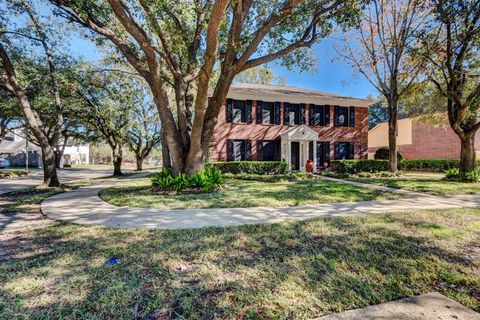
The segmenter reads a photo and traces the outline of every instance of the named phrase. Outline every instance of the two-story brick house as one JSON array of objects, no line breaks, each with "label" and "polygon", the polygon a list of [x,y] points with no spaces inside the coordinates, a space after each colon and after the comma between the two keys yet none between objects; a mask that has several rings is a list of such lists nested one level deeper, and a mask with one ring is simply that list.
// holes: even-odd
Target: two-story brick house
[{"label": "two-story brick house", "polygon": [[220,111],[218,120],[212,139],[210,161],[233,161],[256,160],[260,161],[281,160],[288,163],[290,170],[305,170],[306,160],[312,160],[316,169],[328,166],[330,159],[358,159],[367,157],[368,143],[368,110],[369,100],[353,98],[295,87],[274,85],[236,84],[230,88],[226,103]]}]

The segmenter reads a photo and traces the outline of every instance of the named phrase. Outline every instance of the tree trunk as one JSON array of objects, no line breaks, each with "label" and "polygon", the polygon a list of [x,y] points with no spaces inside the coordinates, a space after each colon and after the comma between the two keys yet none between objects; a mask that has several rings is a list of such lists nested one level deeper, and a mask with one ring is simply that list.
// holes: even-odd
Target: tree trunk
[{"label": "tree trunk", "polygon": [[143,165],[144,157],[142,155],[138,154],[136,154],[136,171],[142,171],[143,169]]},{"label": "tree trunk", "polygon": [[162,128],[161,136],[162,134],[162,166],[163,168],[172,169],[170,154],[167,143],[165,137],[165,132]]},{"label": "tree trunk", "polygon": [[475,132],[463,135],[463,137],[460,137],[461,142],[460,165],[460,172],[463,173],[469,172],[475,170],[476,166],[475,138]]},{"label": "tree trunk", "polygon": [[388,101],[389,117],[388,123],[389,157],[389,161],[390,171],[395,177],[398,173],[398,169],[397,148],[397,140],[396,142],[398,128],[397,121],[397,99],[392,99]]},{"label": "tree trunk", "polygon": [[114,167],[114,170],[113,175],[116,176],[122,176],[123,174],[121,170],[121,167],[123,159],[123,150],[122,146],[114,147],[112,147],[112,159]]},{"label": "tree trunk", "polygon": [[57,173],[55,162],[55,154],[52,147],[47,144],[45,145],[41,144],[42,154],[43,169],[44,175],[44,180],[43,184],[50,187],[56,187],[60,185],[58,178]]}]

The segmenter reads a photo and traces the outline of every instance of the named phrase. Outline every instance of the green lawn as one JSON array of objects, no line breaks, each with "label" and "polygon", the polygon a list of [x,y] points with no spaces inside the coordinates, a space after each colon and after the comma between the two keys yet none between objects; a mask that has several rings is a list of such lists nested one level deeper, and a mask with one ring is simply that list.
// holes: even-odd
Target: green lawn
[{"label": "green lawn", "polygon": [[[172,231],[97,228],[60,223],[10,234],[1,234],[0,261],[0,319],[26,318],[56,319],[63,318],[113,319],[240,319],[304,319],[433,291],[438,291],[480,312],[480,243],[480,209],[459,209],[444,211],[425,211],[388,215],[323,219],[292,223],[255,225],[227,228],[212,228]],[[121,259],[118,265],[108,266],[103,263],[112,256]]]},{"label": "green lawn", "polygon": [[366,188],[360,188],[347,184],[328,181],[320,179],[309,179],[293,181],[265,182],[228,179],[226,185],[221,191],[207,194],[189,194],[167,195],[160,194],[152,189],[149,178],[131,181],[124,185],[101,190],[100,195],[102,199],[115,205],[166,209],[197,208],[262,207],[281,207],[323,203],[342,202],[381,199],[397,199],[399,195]]},{"label": "green lawn", "polygon": [[443,180],[444,175],[432,174],[422,174],[408,173],[397,178],[387,177],[363,178],[348,178],[351,180],[382,185],[397,188],[406,189],[414,191],[432,193],[430,194],[445,196],[445,195],[464,194],[471,194],[480,193],[480,183],[470,183],[447,181]]}]

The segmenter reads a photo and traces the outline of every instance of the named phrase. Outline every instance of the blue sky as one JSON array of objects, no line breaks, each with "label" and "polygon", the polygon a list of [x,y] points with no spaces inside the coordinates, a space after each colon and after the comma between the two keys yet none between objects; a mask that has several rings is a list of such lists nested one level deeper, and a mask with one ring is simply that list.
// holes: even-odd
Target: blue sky
[{"label": "blue sky", "polygon": [[[274,71],[275,76],[282,76],[286,79],[286,84],[311,89],[330,92],[361,98],[365,98],[369,95],[376,95],[375,89],[360,75],[354,75],[352,69],[344,61],[338,60],[332,63],[332,59],[336,54],[331,44],[328,40],[324,40],[323,42],[313,48],[318,58],[318,69],[314,72],[301,72],[289,71],[282,67],[274,64],[269,65]],[[100,58],[100,54],[92,42],[79,38],[75,38],[71,44],[71,50],[74,55],[81,56],[89,60],[96,60]]]},{"label": "blue sky", "polygon": [[328,39],[311,49],[316,51],[316,57],[318,57],[318,67],[316,72],[290,72],[284,68],[271,65],[275,72],[275,76],[283,76],[286,80],[287,85],[298,86],[316,90],[336,93],[361,98],[365,98],[369,95],[376,95],[376,92],[372,85],[361,75],[354,75],[350,66],[343,61],[338,59],[334,62],[331,61],[335,56],[335,51]]}]

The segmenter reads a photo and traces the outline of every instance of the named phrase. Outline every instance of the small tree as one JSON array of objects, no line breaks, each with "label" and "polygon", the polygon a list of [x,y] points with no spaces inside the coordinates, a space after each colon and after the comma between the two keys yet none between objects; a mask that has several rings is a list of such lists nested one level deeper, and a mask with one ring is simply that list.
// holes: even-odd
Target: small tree
[{"label": "small tree", "polygon": [[136,92],[132,92],[131,82],[126,78],[114,73],[106,74],[92,73],[89,69],[79,75],[77,90],[79,97],[83,100],[84,104],[79,106],[77,110],[77,115],[78,119],[83,119],[83,124],[88,131],[95,137],[100,137],[110,146],[112,154],[112,160],[114,167],[113,175],[118,176],[123,174],[121,168],[124,155],[124,148],[128,142],[128,132],[136,100],[134,99]]},{"label": "small tree", "polygon": [[158,115],[155,109],[155,105],[149,101],[146,103],[140,103],[134,111],[132,117],[132,124],[130,125],[128,142],[130,147],[135,154],[137,171],[143,170],[143,161],[149,156],[153,149],[159,145],[161,141],[160,127],[160,123],[158,120]]},{"label": "small tree", "polygon": [[427,77],[431,81],[443,100],[441,108],[446,108],[449,124],[461,141],[460,170],[463,173],[474,170],[476,166],[475,139],[476,133],[480,128],[480,17],[480,0],[464,0],[460,1],[444,0],[436,0],[431,3],[434,16],[434,20],[425,31],[422,40],[423,47],[418,51],[420,58],[428,61]]},{"label": "small tree", "polygon": [[397,129],[398,105],[402,96],[416,78],[423,66],[423,60],[414,60],[412,52],[419,42],[416,35],[425,25],[428,15],[423,5],[424,1],[418,0],[372,0],[365,10],[364,15],[358,25],[358,29],[347,34],[341,46],[337,48],[337,52],[371,83],[386,100],[388,112],[388,130],[390,171],[397,175],[398,169],[396,136],[397,138]]}]

